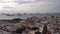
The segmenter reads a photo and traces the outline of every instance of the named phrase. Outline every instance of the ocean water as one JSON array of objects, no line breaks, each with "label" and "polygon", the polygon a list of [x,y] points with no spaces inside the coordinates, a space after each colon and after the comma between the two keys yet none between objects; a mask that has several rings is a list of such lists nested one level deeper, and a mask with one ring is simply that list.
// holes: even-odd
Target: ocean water
[{"label": "ocean water", "polygon": [[29,17],[35,16],[39,17],[40,16],[60,16],[60,13],[28,13],[24,14],[0,14],[0,20],[9,19],[7,20],[17,18],[25,19]]}]

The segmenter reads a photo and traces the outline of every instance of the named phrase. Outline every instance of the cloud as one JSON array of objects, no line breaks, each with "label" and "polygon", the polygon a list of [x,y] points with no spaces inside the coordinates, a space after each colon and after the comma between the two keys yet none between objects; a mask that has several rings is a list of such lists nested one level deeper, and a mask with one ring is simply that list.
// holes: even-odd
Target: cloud
[{"label": "cloud", "polygon": [[0,3],[8,3],[15,2],[21,4],[29,3],[37,1],[35,0],[0,0]]},{"label": "cloud", "polygon": [[20,13],[18,12],[23,13],[60,13],[60,3],[59,5],[60,1],[60,0],[32,0],[34,1],[30,0],[25,0],[27,1],[23,0],[10,0],[6,1],[8,0],[3,0],[5,2],[6,3],[1,2],[2,1],[2,0],[1,1],[0,0],[1,3],[0,4],[0,12],[2,12],[7,13],[5,12],[9,13],[13,13],[11,12],[16,13]]}]

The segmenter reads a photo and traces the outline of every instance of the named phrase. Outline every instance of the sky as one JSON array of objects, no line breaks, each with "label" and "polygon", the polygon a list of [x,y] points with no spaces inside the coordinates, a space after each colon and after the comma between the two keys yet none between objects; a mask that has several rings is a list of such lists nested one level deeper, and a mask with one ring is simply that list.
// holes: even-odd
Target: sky
[{"label": "sky", "polygon": [[60,0],[0,0],[0,13],[60,13]]}]

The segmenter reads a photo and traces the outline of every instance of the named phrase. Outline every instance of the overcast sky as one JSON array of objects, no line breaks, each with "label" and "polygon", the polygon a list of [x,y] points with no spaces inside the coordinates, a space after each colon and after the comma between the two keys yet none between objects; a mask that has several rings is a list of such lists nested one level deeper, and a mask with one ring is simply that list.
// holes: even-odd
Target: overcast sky
[{"label": "overcast sky", "polygon": [[0,0],[0,13],[60,13],[60,0]]}]

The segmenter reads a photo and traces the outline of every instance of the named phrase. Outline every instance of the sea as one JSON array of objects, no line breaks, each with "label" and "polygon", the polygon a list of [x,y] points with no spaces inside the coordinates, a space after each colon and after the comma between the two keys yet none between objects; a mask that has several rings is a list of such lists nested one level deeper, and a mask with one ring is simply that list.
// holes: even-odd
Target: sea
[{"label": "sea", "polygon": [[40,17],[41,16],[60,16],[60,13],[22,13],[24,14],[20,13],[15,13],[17,14],[13,13],[14,14],[8,13],[2,13],[4,14],[0,14],[0,20],[4,20],[8,19],[8,20],[12,19],[17,18],[25,19],[29,17],[36,16]]}]

